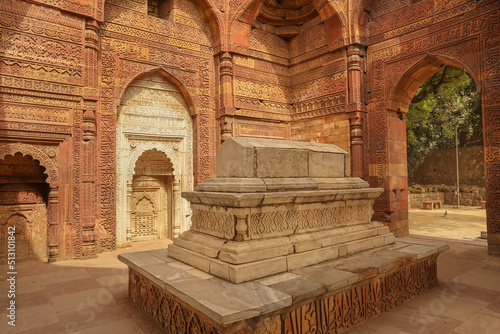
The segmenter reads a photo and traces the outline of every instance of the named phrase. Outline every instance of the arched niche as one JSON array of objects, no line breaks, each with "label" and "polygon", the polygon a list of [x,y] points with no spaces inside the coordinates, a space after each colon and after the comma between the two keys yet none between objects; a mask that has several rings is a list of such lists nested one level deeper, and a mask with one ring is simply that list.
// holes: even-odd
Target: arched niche
[{"label": "arched niche", "polygon": [[[117,210],[117,246],[126,246],[134,239],[132,214],[134,209],[134,197],[140,184],[147,179],[157,179],[158,183],[155,189],[170,192],[169,202],[170,209],[162,211],[162,217],[158,216],[158,226],[156,236],[160,238],[172,238],[188,228],[187,223],[190,210],[187,202],[180,198],[180,191],[193,190],[193,122],[191,116],[190,106],[177,82],[166,76],[161,70],[142,74],[131,82],[123,93],[118,110],[117,135],[117,196],[116,200]],[[158,170],[151,169],[145,161],[158,164]],[[172,226],[164,229],[165,224]]]},{"label": "arched niche", "polygon": [[[31,150],[29,154],[24,154],[11,147],[11,154],[0,156],[0,263],[6,264],[9,259],[9,236],[15,236],[15,258],[16,262],[28,260],[47,260],[49,256],[48,240],[49,226],[48,210],[50,186],[46,181],[49,177],[50,170],[41,165],[39,160],[33,158],[32,154],[37,155],[37,151]],[[38,157],[47,163],[43,156]]]},{"label": "arched niche", "polygon": [[[346,37],[346,19],[345,14],[342,8],[338,3],[322,0],[299,0],[295,1],[281,0],[257,0],[250,3],[234,23],[233,36],[233,43],[242,46],[247,47],[251,44],[252,32],[253,29],[260,30],[275,35],[288,41],[292,41],[296,37],[307,32],[310,28],[319,24],[322,28],[324,32],[324,36],[316,35],[316,38],[325,38],[325,43],[329,45],[342,46]],[[273,44],[280,43],[275,40]]]},{"label": "arched niche", "polygon": [[174,226],[173,222],[174,214],[173,188],[174,184],[173,164],[164,152],[155,149],[151,149],[142,153],[135,164],[132,186],[131,221],[131,228],[130,235],[131,241],[149,240],[159,238],[167,238],[172,239],[174,234]]}]

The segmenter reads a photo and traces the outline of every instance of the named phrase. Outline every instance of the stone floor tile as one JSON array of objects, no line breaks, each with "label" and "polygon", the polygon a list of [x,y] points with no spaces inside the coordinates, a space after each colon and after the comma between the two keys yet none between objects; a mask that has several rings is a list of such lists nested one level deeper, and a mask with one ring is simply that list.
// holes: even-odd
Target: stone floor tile
[{"label": "stone floor tile", "polygon": [[107,323],[99,326],[87,328],[76,333],[80,334],[108,334],[112,333],[129,334],[147,334],[130,318],[126,318],[128,319],[124,319],[112,322]]},{"label": "stone floor tile", "polygon": [[483,263],[488,263],[495,260],[496,259],[491,257],[493,256],[488,255],[486,245],[485,243],[484,251],[479,251],[475,249],[469,247],[465,249],[461,254],[460,252],[460,260],[468,260]]},{"label": "stone floor tile", "polygon": [[118,271],[116,275],[111,275],[107,276],[99,277],[96,279],[99,284],[104,287],[109,286],[116,285],[122,283],[128,283],[129,278],[127,274],[119,274]]},{"label": "stone floor tile", "polygon": [[455,259],[441,259],[441,256],[444,256],[445,252],[438,257],[438,278],[440,281],[445,280],[449,280],[454,278],[457,276],[466,272],[474,270],[482,265],[480,262],[473,261],[462,259],[459,260]]},{"label": "stone floor tile", "polygon": [[128,289],[128,281],[126,282],[108,286],[105,288],[114,296],[115,300],[119,301],[123,299],[128,299],[129,294]]},{"label": "stone floor tile", "polygon": [[486,308],[487,309],[500,314],[500,299],[497,300],[487,305]]},{"label": "stone floor tile", "polygon": [[124,267],[126,268],[118,268],[98,267],[86,267],[85,269],[88,273],[94,277],[112,276],[117,275],[123,275],[128,276],[129,271],[127,266]]},{"label": "stone floor tile", "polygon": [[106,304],[90,304],[77,308],[73,308],[69,310],[65,310],[57,313],[58,317],[66,332],[75,332],[123,319],[130,318],[130,316],[123,307],[114,301]]},{"label": "stone floor tile", "polygon": [[347,333],[352,334],[401,334],[401,330],[397,328],[391,326],[389,322],[382,320],[378,320],[381,318],[376,318],[378,319],[373,319],[359,325],[359,326],[355,327]]},{"label": "stone floor tile", "polygon": [[100,288],[102,286],[97,282],[95,277],[90,277],[83,279],[79,279],[57,283],[49,284],[44,285],[46,291],[49,296],[53,297],[65,294],[75,293],[92,289]]},{"label": "stone floor tile", "polygon": [[481,334],[498,334],[500,331],[500,318],[496,317],[492,315],[481,312],[476,314],[455,328],[455,332],[462,334],[480,333]]},{"label": "stone floor tile", "polygon": [[[485,309],[481,310],[481,313],[487,314],[497,318],[500,318],[500,313],[499,313],[487,308],[483,308]],[[500,333],[500,330],[499,331]]]},{"label": "stone floor tile", "polygon": [[[31,262],[18,264],[17,298],[18,306],[18,325],[22,318],[26,325],[5,329],[6,321],[0,321],[0,333],[47,334],[65,333],[66,325],[71,324],[90,333],[95,333],[90,329],[99,328],[114,324],[129,324],[133,329],[139,327],[144,333],[155,334],[163,333],[162,329],[140,309],[134,307],[128,296],[128,268],[117,260],[117,254],[160,248],[165,248],[165,241],[156,240],[134,244],[128,249],[120,249],[114,252],[100,254],[99,258],[82,261],[67,261],[50,264]],[[393,334],[416,333],[439,334],[445,333],[456,334],[478,334],[500,333],[500,289],[493,288],[499,285],[500,267],[500,258],[488,256],[485,247],[452,242],[449,250],[441,254],[438,259],[439,286],[427,294],[422,295],[392,310],[353,329],[350,333],[359,334]],[[96,313],[93,320],[88,323],[85,321],[103,304],[97,302],[97,291],[101,289],[90,286],[69,294],[67,289],[59,295],[53,289],[49,294],[46,289],[57,288],[57,284],[69,286],[93,280],[107,292],[101,292],[100,299],[109,305],[102,315]],[[290,273],[284,273],[258,280],[258,283],[268,286],[297,279],[298,275]],[[453,302],[448,303],[445,310],[431,314],[429,304],[435,298],[440,298],[444,290],[445,297],[456,296]],[[0,280],[0,305],[4,305],[6,282]],[[62,276],[62,280],[55,282],[45,282],[42,277]],[[305,290],[320,295],[322,284]],[[109,281],[109,276],[113,277],[116,273],[120,277],[118,285]],[[57,298],[68,295],[68,301],[62,303]],[[0,276],[4,275],[6,266],[0,266]],[[435,301],[433,305],[434,310],[440,310],[439,303]],[[0,309],[0,319],[6,318],[4,310]],[[95,297],[95,304],[85,299]],[[116,332],[112,327],[106,332],[111,334]],[[86,271],[85,278],[78,277],[83,273],[81,269]],[[52,299],[56,297],[56,304],[50,305]],[[475,310],[483,306],[477,313],[470,315]],[[157,255],[161,257],[164,251],[159,251]],[[127,333],[124,328],[119,334]],[[424,307],[428,308],[427,313],[423,312]],[[458,320],[468,317],[464,322]],[[44,303],[44,292],[47,298]],[[55,305],[60,311],[56,312]]]},{"label": "stone floor tile", "polygon": [[[418,309],[406,304],[403,304],[382,315],[379,319],[379,321],[390,325],[398,330],[390,333],[403,334],[423,333],[426,334],[436,334],[447,333],[461,324],[461,321],[452,319],[444,316],[436,316],[427,314]],[[364,326],[370,327],[372,321],[368,321]]]},{"label": "stone floor tile", "polygon": [[50,325],[57,324],[60,320],[56,312],[51,304],[44,304],[36,306],[24,308],[19,305],[16,309],[16,325],[14,329],[7,323],[6,310],[2,307],[0,315],[0,333],[16,333],[31,330]]},{"label": "stone floor tile", "polygon": [[94,305],[100,306],[109,304],[114,302],[114,298],[109,291],[105,288],[100,288],[87,290],[79,292],[66,294],[57,296],[51,298],[51,301],[54,306],[54,309],[58,312],[60,312],[72,309],[83,309],[91,307]]},{"label": "stone floor tile", "polygon": [[477,302],[485,304],[488,304],[493,302],[500,298],[500,292],[492,290],[460,283],[458,283],[454,280],[449,281],[441,281],[439,286],[447,292],[458,296],[464,298]]},{"label": "stone floor tile", "polygon": [[[17,294],[15,300],[17,305],[23,308],[27,308],[42,305],[50,304],[50,294],[45,290],[34,291],[29,293]],[[0,305],[5,305],[4,303]]]},{"label": "stone floor tile", "polygon": [[407,305],[418,308],[420,312],[435,316],[442,316],[457,320],[464,321],[485,307],[485,305],[481,303],[475,302],[469,299],[462,298],[448,292],[448,291],[441,289],[434,289],[433,291],[417,296],[412,300],[406,303]]},{"label": "stone floor tile", "polygon": [[499,275],[498,271],[494,271],[486,269],[480,268],[476,269],[465,273],[458,276],[457,277],[458,282],[474,286],[492,290],[500,292],[500,282]]},{"label": "stone floor tile", "polygon": [[44,285],[54,284],[77,280],[82,279],[91,278],[92,276],[88,274],[88,272],[83,268],[70,268],[72,269],[58,271],[37,275],[33,277],[39,280]]},{"label": "stone floor tile", "polygon": [[25,331],[17,332],[20,334],[61,334],[65,333],[64,328],[60,322],[45,326],[35,328]]},{"label": "stone floor tile", "polygon": [[38,275],[35,275],[24,278],[23,277],[18,275],[16,282],[16,292],[20,294],[28,293],[32,293],[37,291],[41,291],[45,289],[44,287],[44,283],[43,282]]}]

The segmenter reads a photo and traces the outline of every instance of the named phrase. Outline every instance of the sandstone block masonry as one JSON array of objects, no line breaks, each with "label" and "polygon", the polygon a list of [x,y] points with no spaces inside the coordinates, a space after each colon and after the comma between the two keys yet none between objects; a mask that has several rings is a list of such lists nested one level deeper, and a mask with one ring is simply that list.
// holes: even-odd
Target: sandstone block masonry
[{"label": "sandstone block masonry", "polygon": [[184,233],[169,246],[169,255],[211,274],[235,283],[252,280],[345,256],[365,250],[383,246],[394,242],[394,236],[384,224],[372,221],[374,199],[382,193],[383,189],[371,188],[362,179],[349,177],[349,154],[334,145],[251,138],[231,137],[217,150],[217,177],[205,180],[192,192],[185,192],[181,195],[190,202],[193,213],[191,230]]}]

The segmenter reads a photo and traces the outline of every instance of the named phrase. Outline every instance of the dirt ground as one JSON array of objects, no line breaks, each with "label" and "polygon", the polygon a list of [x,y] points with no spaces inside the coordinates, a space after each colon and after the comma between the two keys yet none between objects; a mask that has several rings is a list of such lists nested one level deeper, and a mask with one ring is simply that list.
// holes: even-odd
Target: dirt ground
[{"label": "dirt ground", "polygon": [[455,239],[464,240],[487,240],[483,239],[479,239],[482,231],[486,231],[486,210],[479,207],[462,206],[458,208],[451,205],[444,205],[442,209],[427,210],[411,208],[409,210],[409,224],[410,234],[430,236]]}]

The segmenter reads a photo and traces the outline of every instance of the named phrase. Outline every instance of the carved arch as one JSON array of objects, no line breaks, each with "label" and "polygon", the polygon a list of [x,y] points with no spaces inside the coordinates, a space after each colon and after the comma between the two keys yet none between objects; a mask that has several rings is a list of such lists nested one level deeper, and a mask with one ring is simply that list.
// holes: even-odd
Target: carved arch
[{"label": "carved arch", "polygon": [[[141,162],[141,159],[145,159],[144,156],[145,154],[149,152],[153,152],[157,154],[157,157],[163,159],[166,163],[170,165],[169,168],[171,168],[172,173],[173,171],[173,166],[171,160],[164,152],[160,151],[159,151],[155,148],[156,149],[146,151],[141,154],[138,158],[136,164],[134,168],[135,173],[136,172],[138,167],[140,166],[136,165],[140,162]],[[147,164],[147,159],[146,161]]]},{"label": "carved arch", "polygon": [[152,206],[153,210],[156,210],[155,204],[154,206],[155,201],[152,197],[151,194],[145,193],[141,193],[133,202],[133,208],[136,208],[137,204],[144,199],[150,202],[151,206]]},{"label": "carved arch", "polygon": [[[152,73],[156,72],[162,75],[178,87],[188,106],[189,111],[191,116],[197,116],[197,108],[196,108],[191,95],[188,90],[186,85],[168,71],[166,66],[158,66],[148,71],[144,71],[131,78],[127,83],[121,90],[117,101],[118,107],[122,102],[124,95],[127,90],[135,80]],[[119,113],[119,109],[117,112]],[[116,116],[119,117],[119,115]]]},{"label": "carved arch", "polygon": [[157,142],[148,142],[141,142],[134,150],[130,157],[129,164],[127,172],[127,180],[132,180],[133,176],[135,172],[135,167],[138,160],[141,155],[150,150],[156,149],[159,152],[164,153],[171,162],[173,166],[173,171],[172,173],[176,179],[180,178],[179,172],[180,170],[179,161],[172,145],[161,144]]},{"label": "carved arch", "polygon": [[[346,36],[347,20],[343,6],[338,1],[326,0],[312,0],[314,7],[325,24],[326,26],[327,40],[328,44],[333,44],[337,39],[342,39],[343,44]],[[248,48],[249,43],[250,31],[263,6],[262,0],[253,0],[242,10],[240,15],[232,22],[233,30],[233,43],[239,44]]]},{"label": "carved arch", "polygon": [[429,78],[440,70],[446,65],[453,66],[466,69],[476,84],[477,90],[480,93],[480,82],[475,75],[467,66],[456,60],[447,56],[428,54],[404,72],[392,90],[388,102],[387,109],[405,113],[407,114],[410,103],[420,86]]},{"label": "carved arch", "polygon": [[38,160],[41,166],[45,167],[45,172],[43,173],[47,175],[46,182],[52,185],[57,184],[58,176],[57,168],[49,157],[45,153],[38,149],[34,146],[28,144],[18,143],[9,143],[7,144],[3,144],[0,148],[0,158],[4,158],[6,155],[13,155],[17,153],[20,153],[24,155],[30,155],[34,160]]}]

